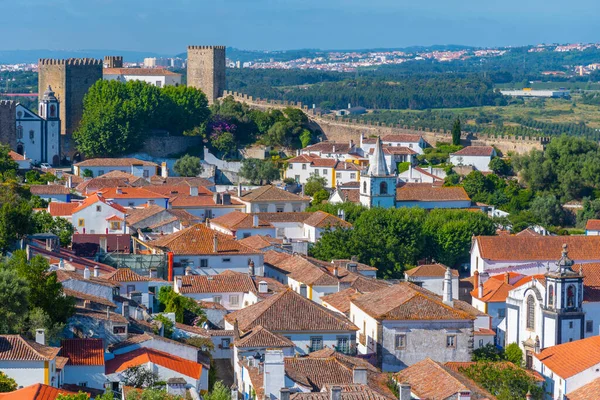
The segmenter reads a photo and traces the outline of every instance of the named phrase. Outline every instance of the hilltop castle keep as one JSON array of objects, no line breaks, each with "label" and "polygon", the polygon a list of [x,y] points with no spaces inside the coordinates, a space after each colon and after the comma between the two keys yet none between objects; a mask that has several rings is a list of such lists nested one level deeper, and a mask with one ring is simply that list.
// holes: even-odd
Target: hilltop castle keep
[{"label": "hilltop castle keep", "polygon": [[94,83],[102,78],[102,72],[103,64],[102,60],[87,58],[78,59],[72,58],[67,60],[47,59],[40,59],[38,65],[38,75],[39,99],[43,99],[45,90],[50,86],[53,90],[60,104],[61,135],[70,135],[77,129],[83,113],[83,99],[88,90]]},{"label": "hilltop castle keep", "polygon": [[217,98],[221,97],[225,89],[226,53],[225,46],[188,46],[187,77],[187,86],[194,87],[200,89],[206,94],[209,104],[212,104]]},{"label": "hilltop castle keep", "polygon": [[104,63],[103,67],[106,68],[123,68],[123,57],[121,56],[104,56]]}]

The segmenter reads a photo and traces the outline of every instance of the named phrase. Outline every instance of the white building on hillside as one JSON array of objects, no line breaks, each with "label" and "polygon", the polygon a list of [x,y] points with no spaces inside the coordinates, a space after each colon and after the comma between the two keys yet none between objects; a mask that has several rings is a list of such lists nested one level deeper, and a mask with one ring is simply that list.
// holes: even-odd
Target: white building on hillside
[{"label": "white building on hillside", "polygon": [[478,170],[484,172],[490,171],[489,164],[492,159],[498,155],[492,146],[468,146],[456,152],[450,154],[450,163],[456,166],[473,166]]}]

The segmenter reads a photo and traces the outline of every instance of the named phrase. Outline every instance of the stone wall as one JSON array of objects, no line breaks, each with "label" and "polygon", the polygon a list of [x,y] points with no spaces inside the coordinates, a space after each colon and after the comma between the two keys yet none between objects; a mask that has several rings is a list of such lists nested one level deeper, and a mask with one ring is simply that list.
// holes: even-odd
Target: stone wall
[{"label": "stone wall", "polygon": [[188,46],[187,79],[187,85],[191,87],[201,89],[206,95],[211,105],[215,100],[221,96],[225,89],[225,79],[226,63],[225,46]]},{"label": "stone wall", "polygon": [[8,144],[11,149],[15,150],[17,145],[16,134],[16,102],[7,100],[0,100],[0,144]]},{"label": "stone wall", "polygon": [[[326,115],[313,115],[308,107],[299,102],[295,102],[259,99],[252,96],[226,90],[222,96],[233,96],[235,100],[242,102],[259,109],[282,109],[288,107],[300,108],[308,115],[311,129],[323,132],[323,139],[339,142],[346,142],[353,139],[357,144],[361,134],[368,136],[383,136],[391,134],[421,134],[429,144],[434,145],[438,142],[452,142],[450,131],[439,131],[416,129],[411,129],[407,126],[391,125],[380,123],[363,122],[356,119],[344,119]],[[526,153],[534,149],[543,150],[549,139],[545,137],[519,137],[509,136],[499,137],[482,134],[468,134],[464,133],[461,138],[461,144],[466,145],[493,145],[503,153]]]},{"label": "stone wall", "polygon": [[180,154],[186,151],[189,147],[198,146],[202,143],[202,138],[198,137],[182,136],[154,136],[146,138],[143,146],[138,152],[146,153],[153,157],[167,157]]}]

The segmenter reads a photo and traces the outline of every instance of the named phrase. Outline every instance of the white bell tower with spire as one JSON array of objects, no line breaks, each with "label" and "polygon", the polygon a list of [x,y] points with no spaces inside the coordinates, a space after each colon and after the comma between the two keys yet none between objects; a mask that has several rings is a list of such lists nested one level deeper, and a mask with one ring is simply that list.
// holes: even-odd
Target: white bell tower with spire
[{"label": "white bell tower with spire", "polygon": [[382,144],[378,136],[373,154],[371,158],[368,170],[360,175],[360,200],[361,204],[368,208],[378,207],[387,208],[395,208],[396,184],[396,177],[390,174],[386,162]]}]

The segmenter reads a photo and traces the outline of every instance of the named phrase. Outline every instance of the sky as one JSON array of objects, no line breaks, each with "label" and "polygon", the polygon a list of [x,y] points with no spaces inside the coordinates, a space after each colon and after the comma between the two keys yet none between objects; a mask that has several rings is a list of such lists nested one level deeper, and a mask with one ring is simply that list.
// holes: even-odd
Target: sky
[{"label": "sky", "polygon": [[308,48],[331,49],[394,48],[416,45],[458,44],[484,47],[546,43],[600,42],[597,26],[597,16],[600,11],[600,0],[567,1],[563,0],[343,0],[46,0],[0,0],[0,50],[18,50],[49,49],[56,50],[111,49],[153,52],[168,55],[184,52],[188,45],[222,45],[251,50],[278,50]]}]

